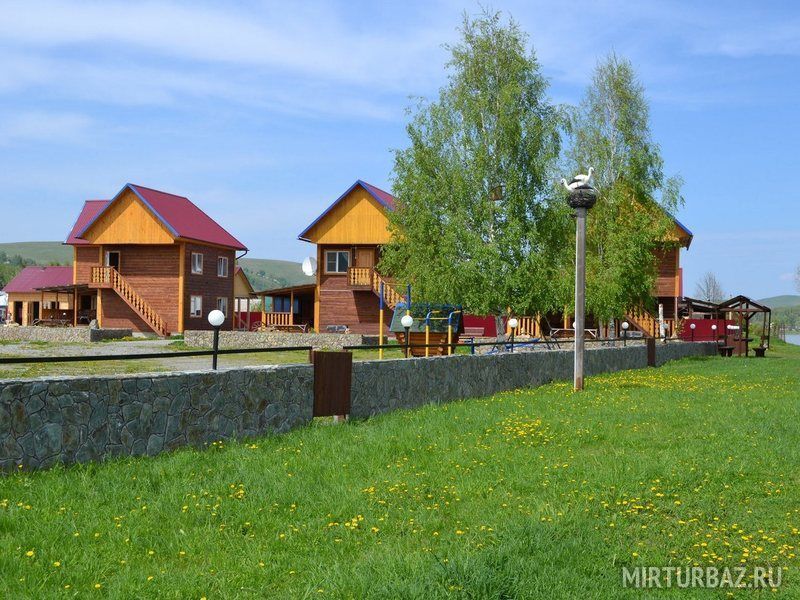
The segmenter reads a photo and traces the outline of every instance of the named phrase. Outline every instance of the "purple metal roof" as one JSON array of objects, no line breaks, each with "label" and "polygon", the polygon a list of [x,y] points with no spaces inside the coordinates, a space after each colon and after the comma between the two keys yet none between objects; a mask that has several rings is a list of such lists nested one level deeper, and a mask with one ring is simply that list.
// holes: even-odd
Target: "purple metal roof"
[{"label": "purple metal roof", "polygon": [[22,269],[5,287],[3,291],[7,293],[29,293],[37,291],[40,288],[73,285],[73,267],[69,266],[29,266]]},{"label": "purple metal roof", "polygon": [[[87,243],[80,238],[104,211],[126,190],[130,189],[167,228],[174,236],[240,250],[247,250],[247,248],[187,198],[129,183],[110,201],[106,201],[106,205],[99,208],[85,206],[70,236],[80,243]],[[93,211],[93,215],[86,215],[87,211]]]}]

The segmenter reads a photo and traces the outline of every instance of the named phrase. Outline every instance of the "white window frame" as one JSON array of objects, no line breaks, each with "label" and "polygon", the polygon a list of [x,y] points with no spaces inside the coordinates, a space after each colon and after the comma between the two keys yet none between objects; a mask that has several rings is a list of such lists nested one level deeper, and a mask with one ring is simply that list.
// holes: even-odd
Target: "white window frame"
[{"label": "white window frame", "polygon": [[[325,274],[343,275],[346,274],[351,262],[350,250],[326,250],[324,254],[325,262]],[[329,270],[328,265],[328,256],[335,253],[336,257],[336,270]],[[347,267],[344,271],[340,270],[340,262],[339,257],[343,254],[347,255]]]},{"label": "white window frame", "polygon": [[[202,318],[203,304],[203,297],[199,295],[190,295],[190,317],[197,318]],[[194,305],[197,301],[197,306]]]},{"label": "white window frame", "polygon": [[121,270],[121,251],[117,250],[112,251],[105,251],[104,264],[105,267],[111,267],[110,261],[111,263],[110,258],[112,254],[116,254],[118,258],[117,263],[118,263],[117,267],[116,267],[118,271]]},{"label": "white window frame", "polygon": [[[229,261],[228,257],[223,256],[219,256],[217,262],[217,276],[223,278],[227,278],[229,275]],[[224,264],[224,271],[223,273],[221,267]]]},{"label": "white window frame", "polygon": [[[191,274],[203,274],[203,253],[191,252]],[[199,266],[196,270],[195,257],[199,257]]]},{"label": "white window frame", "polygon": [[228,313],[228,297],[217,297],[217,309],[223,312],[227,319]]}]

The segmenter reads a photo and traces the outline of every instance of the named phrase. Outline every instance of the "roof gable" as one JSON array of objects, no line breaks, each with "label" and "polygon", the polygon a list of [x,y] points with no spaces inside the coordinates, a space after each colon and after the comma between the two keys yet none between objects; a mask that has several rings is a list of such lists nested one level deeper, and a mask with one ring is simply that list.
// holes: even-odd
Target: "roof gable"
[{"label": "roof gable", "polygon": [[84,229],[79,237],[93,244],[173,244],[177,238],[176,232],[164,222],[162,218],[137,196],[131,188],[124,188]]},{"label": "roof gable", "polygon": [[234,282],[234,295],[237,297],[244,297],[253,295],[255,292],[249,279],[241,266],[237,265],[234,272],[235,281]]},{"label": "roof gable", "polygon": [[86,245],[91,244],[87,240],[77,237],[79,233],[85,229],[89,223],[93,221],[101,211],[105,209],[111,200],[87,200],[77,218],[65,242],[68,245]]},{"label": "roof gable", "polygon": [[184,239],[246,251],[246,247],[187,198],[129,183],[103,208],[96,213],[74,236],[78,239],[85,238],[87,234],[100,219],[127,196],[133,194],[136,198],[159,223],[173,239]]},{"label": "roof gable", "polygon": [[29,293],[37,291],[40,288],[72,285],[73,281],[73,268],[70,266],[29,266],[22,269],[5,287],[3,291],[7,293]]},{"label": "roof gable", "polygon": [[[389,193],[359,179],[340,196],[303,231],[299,234],[298,239],[316,243],[321,243],[319,236],[313,235],[315,229],[320,229],[324,221],[330,218],[339,218],[348,213],[347,207],[342,209],[342,205],[358,197],[358,192],[363,191],[370,200],[374,203],[377,210],[372,212],[367,208],[361,211],[360,217],[370,221],[365,229],[373,229],[373,232],[363,231],[368,238],[347,240],[336,240],[341,242],[384,243],[388,235],[388,231],[384,235],[385,225],[385,215],[378,215],[386,210],[394,210],[397,200]],[[369,239],[369,236],[381,239]]]}]

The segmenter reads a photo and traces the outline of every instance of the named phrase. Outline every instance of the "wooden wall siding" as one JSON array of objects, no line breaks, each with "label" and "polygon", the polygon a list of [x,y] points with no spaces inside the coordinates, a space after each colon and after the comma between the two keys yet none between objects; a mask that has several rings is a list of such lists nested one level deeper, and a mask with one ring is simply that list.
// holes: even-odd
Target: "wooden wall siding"
[{"label": "wooden wall siding", "polygon": [[150,212],[132,191],[126,190],[123,194],[85,233],[84,238],[93,244],[169,244],[174,242],[174,238],[164,225]]},{"label": "wooden wall siding", "polygon": [[[98,294],[102,297],[101,301],[102,311],[102,328],[129,328],[135,331],[153,334],[154,332],[147,323],[121,299],[113,289],[98,289]],[[168,328],[173,331],[172,321],[168,321]]]},{"label": "wooden wall siding", "polygon": [[[318,331],[323,332],[328,325],[347,325],[353,333],[377,334],[379,319],[379,304],[378,297],[370,290],[364,290],[354,291],[349,288],[346,275],[329,275],[322,273],[320,274]],[[387,325],[390,319],[390,311],[386,308],[385,319]]]},{"label": "wooden wall siding", "polygon": [[75,283],[86,284],[90,282],[91,278],[91,268],[100,266],[99,251],[97,246],[75,246],[75,257],[76,263],[74,269],[75,279]]},{"label": "wooden wall siding", "polygon": [[[234,297],[247,297],[251,294],[251,289],[246,279],[246,277],[242,271],[237,273],[234,278]],[[233,266],[229,265],[229,268],[234,269],[236,268]]]},{"label": "wooden wall siding", "polygon": [[[143,299],[147,301],[166,323],[169,332],[179,332],[178,308],[179,268],[179,247],[175,245],[150,246],[130,245],[103,245],[103,251],[120,251],[120,273]],[[106,319],[112,310],[105,304],[110,295],[105,293],[102,295],[103,327],[112,327]],[[119,298],[130,314],[127,318],[135,321],[140,318]],[[144,324],[143,328],[134,329],[151,333],[150,327]],[[115,307],[114,314],[120,313]]]},{"label": "wooden wall siding", "polygon": [[321,244],[352,244],[356,245],[385,244],[390,240],[390,234],[388,228],[388,221],[383,208],[370,194],[360,187],[356,187],[350,194],[343,199],[309,231],[307,238],[314,243]]},{"label": "wooden wall siding", "polygon": [[[232,250],[187,243],[185,251],[185,299],[184,328],[191,330],[207,330],[212,329],[207,320],[208,314],[215,309],[218,297],[228,297],[228,313],[221,329],[226,330],[233,330],[235,252]],[[199,295],[203,297],[203,315],[199,317],[190,317],[191,305],[190,296]],[[198,252],[203,254],[203,274],[195,274],[191,273],[191,255]],[[217,276],[217,258],[221,256],[228,257],[228,277],[222,278]]]},{"label": "wooden wall siding", "polygon": [[655,251],[657,262],[657,276],[655,284],[655,295],[661,297],[669,296],[674,297],[679,295],[679,261],[679,248],[669,248]]}]

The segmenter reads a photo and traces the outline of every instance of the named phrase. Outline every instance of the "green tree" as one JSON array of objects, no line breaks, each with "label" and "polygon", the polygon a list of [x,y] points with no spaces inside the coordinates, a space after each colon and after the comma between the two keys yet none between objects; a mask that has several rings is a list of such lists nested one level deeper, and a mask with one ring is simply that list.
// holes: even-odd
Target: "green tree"
[{"label": "green tree", "polygon": [[393,190],[398,199],[397,209],[389,217],[394,240],[384,249],[381,267],[413,284],[416,297],[436,303],[459,303],[474,313],[499,315],[509,309],[521,315],[556,307],[561,281],[557,276],[570,221],[562,198],[555,203],[552,183],[560,150],[560,128],[564,119],[547,97],[547,83],[525,35],[513,20],[505,23],[498,13],[485,13],[474,19],[464,16],[459,43],[450,47],[447,84],[440,89],[437,101],[419,101],[407,127],[410,146],[395,152]]},{"label": "green tree", "polygon": [[584,172],[591,166],[594,170],[594,185],[599,193],[597,204],[589,213],[587,232],[587,310],[603,321],[622,316],[627,309],[650,301],[656,272],[655,251],[672,243],[667,240],[674,225],[669,215],[683,202],[680,194],[681,180],[677,177],[665,178],[659,145],[653,141],[649,124],[649,109],[644,90],[629,61],[612,54],[597,66],[583,100],[571,118],[572,139],[566,154],[566,169]]}]

